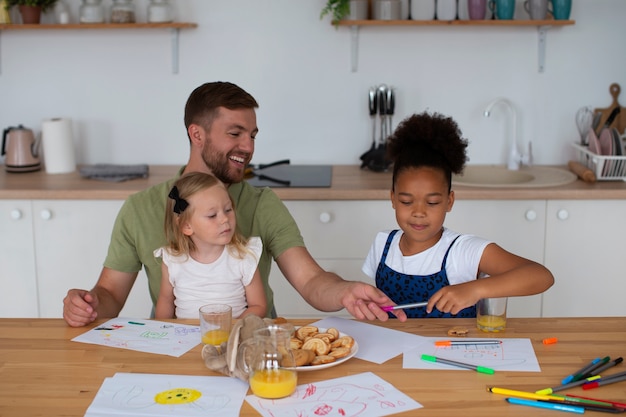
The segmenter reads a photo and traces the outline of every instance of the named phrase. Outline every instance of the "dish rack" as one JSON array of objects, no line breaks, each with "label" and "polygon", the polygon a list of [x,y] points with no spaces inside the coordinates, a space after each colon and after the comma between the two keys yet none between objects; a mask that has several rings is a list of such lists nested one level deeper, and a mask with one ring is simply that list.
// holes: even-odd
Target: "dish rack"
[{"label": "dish rack", "polygon": [[614,180],[619,180],[626,181],[626,156],[605,156],[596,154],[592,152],[586,147],[573,142],[572,145],[577,151],[578,155],[578,161],[590,169],[595,173],[596,179],[601,181]]}]

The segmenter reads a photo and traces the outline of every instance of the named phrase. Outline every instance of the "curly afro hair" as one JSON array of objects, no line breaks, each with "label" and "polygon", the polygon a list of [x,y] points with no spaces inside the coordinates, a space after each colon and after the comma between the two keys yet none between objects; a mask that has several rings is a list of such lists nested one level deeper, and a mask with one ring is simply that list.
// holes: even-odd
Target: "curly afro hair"
[{"label": "curly afro hair", "polygon": [[466,149],[468,145],[468,140],[462,138],[462,134],[457,124],[452,118],[436,113],[425,112],[410,116],[401,122],[395,131],[387,140],[387,156],[393,163],[393,185],[399,173],[409,168],[428,167],[442,170],[445,174],[451,189],[452,174],[461,174],[467,161]]}]

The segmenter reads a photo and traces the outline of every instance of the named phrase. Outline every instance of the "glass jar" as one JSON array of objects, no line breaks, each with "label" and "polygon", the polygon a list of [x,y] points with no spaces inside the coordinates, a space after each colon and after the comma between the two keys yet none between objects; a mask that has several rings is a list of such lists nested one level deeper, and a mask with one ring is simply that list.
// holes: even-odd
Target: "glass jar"
[{"label": "glass jar", "polygon": [[101,0],[83,0],[79,10],[80,23],[103,23],[105,18],[104,13],[104,9],[101,3]]},{"label": "glass jar", "polygon": [[111,6],[111,10],[110,23],[135,23],[135,7],[132,0],[113,0],[113,5]]},{"label": "glass jar", "polygon": [[168,0],[150,0],[148,8],[148,22],[152,23],[156,23],[173,22],[173,13],[172,6],[170,5]]}]

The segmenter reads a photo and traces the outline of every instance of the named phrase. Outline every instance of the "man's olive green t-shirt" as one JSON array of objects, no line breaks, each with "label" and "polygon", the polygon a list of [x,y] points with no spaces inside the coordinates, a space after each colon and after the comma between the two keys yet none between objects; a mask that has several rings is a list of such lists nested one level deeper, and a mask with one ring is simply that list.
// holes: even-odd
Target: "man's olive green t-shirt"
[{"label": "man's olive green t-shirt", "polygon": [[[161,281],[161,259],[153,256],[154,249],[167,245],[164,229],[165,208],[169,192],[182,171],[182,167],[175,178],[132,195],[126,200],[116,218],[107,255],[103,266],[118,271],[132,273],[138,272],[144,266],[148,279],[151,298],[155,305],[159,293]],[[268,282],[272,259],[276,259],[286,250],[292,247],[304,246],[304,242],[298,227],[287,208],[270,188],[256,188],[245,182],[230,185],[228,190],[235,203],[238,230],[246,237],[259,236],[263,243],[263,250],[259,264],[259,269],[266,292],[267,302],[267,317],[274,311],[273,294]]]}]

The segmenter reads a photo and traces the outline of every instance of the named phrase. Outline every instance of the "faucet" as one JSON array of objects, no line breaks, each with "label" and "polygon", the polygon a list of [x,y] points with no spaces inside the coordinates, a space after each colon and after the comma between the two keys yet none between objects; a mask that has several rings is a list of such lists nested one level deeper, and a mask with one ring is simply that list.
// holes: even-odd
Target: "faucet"
[{"label": "faucet", "polygon": [[507,160],[507,168],[510,170],[519,170],[520,166],[522,163],[530,165],[532,158],[532,148],[529,142],[529,153],[526,155],[521,154],[518,149],[517,138],[517,113],[512,103],[508,99],[502,98],[497,98],[488,105],[484,112],[484,117],[489,117],[494,106],[501,103],[507,106],[512,115],[512,129],[511,148]]}]

